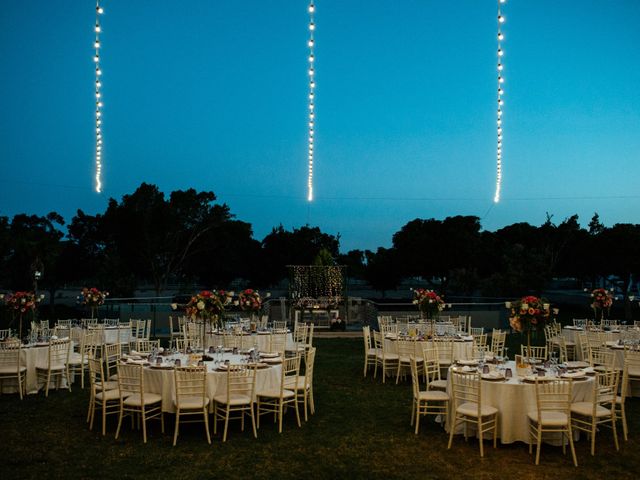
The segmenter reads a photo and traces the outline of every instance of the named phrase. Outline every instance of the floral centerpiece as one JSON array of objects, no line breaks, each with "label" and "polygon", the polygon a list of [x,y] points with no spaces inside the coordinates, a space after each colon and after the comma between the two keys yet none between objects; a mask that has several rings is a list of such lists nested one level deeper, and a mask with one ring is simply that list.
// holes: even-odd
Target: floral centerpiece
[{"label": "floral centerpiece", "polygon": [[442,296],[433,291],[428,289],[419,288],[417,289],[413,289],[413,304],[416,305],[423,316],[429,319],[435,319],[446,306]]},{"label": "floral centerpiece", "polygon": [[511,328],[516,332],[522,333],[527,335],[527,341],[528,351],[530,351],[531,339],[531,332],[541,331],[550,320],[552,311],[554,315],[558,313],[557,309],[551,309],[550,303],[546,299],[530,295],[510,302],[505,302],[505,306],[510,310],[509,321]]},{"label": "floral centerpiece", "polygon": [[44,298],[44,295],[37,296],[34,292],[23,291],[19,291],[12,294],[8,294],[4,299],[6,304],[11,310],[19,315],[19,337],[22,338],[22,324],[23,316],[27,313],[35,311],[38,303]]},{"label": "floral centerpiece", "polygon": [[524,333],[543,329],[546,323],[549,321],[551,312],[550,305],[547,300],[534,296],[526,296],[511,302],[506,302],[506,306],[510,311],[509,321],[512,329],[516,332]]},{"label": "floral centerpiece", "polygon": [[187,315],[194,319],[199,319],[208,321],[216,326],[221,322],[221,318],[224,312],[226,307],[231,301],[233,297],[233,292],[227,292],[223,290],[204,290],[194,295],[186,305],[185,310]]},{"label": "floral centerpiece", "polygon": [[597,288],[592,291],[590,295],[591,301],[591,307],[593,308],[596,319],[600,318],[600,320],[604,319],[605,309],[608,314],[611,307],[613,303],[614,298],[612,294],[609,290],[602,288]]},{"label": "floral centerpiece", "polygon": [[91,314],[92,318],[94,318],[97,308],[105,303],[106,297],[110,294],[104,290],[104,292],[94,287],[88,288],[83,288],[79,297],[78,296],[78,301],[81,305],[88,306],[91,310]]},{"label": "floral centerpiece", "polygon": [[[250,312],[254,314],[258,313],[262,310],[263,302],[262,298],[257,290],[251,289],[245,289],[238,294],[238,297],[235,303],[239,306],[241,310]],[[271,294],[267,293],[264,298],[268,298]]]}]

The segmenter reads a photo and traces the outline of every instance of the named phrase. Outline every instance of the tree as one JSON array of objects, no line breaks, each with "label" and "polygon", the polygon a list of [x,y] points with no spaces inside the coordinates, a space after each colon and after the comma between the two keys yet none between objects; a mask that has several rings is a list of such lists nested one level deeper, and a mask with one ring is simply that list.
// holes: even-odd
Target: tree
[{"label": "tree", "polygon": [[365,278],[374,289],[380,291],[384,299],[387,290],[395,289],[400,283],[402,276],[399,267],[397,256],[397,252],[394,248],[388,249],[381,247],[375,252],[367,250],[365,252],[367,262],[365,270]]},{"label": "tree", "polygon": [[116,249],[120,257],[139,278],[147,278],[152,280],[157,296],[164,290],[170,278],[179,272],[188,258],[200,250],[203,238],[207,233],[231,218],[228,206],[214,204],[216,197],[213,192],[197,192],[193,189],[173,191],[167,201],[155,185],[143,184],[132,194],[123,196],[121,203],[111,199],[103,220],[109,243]]}]

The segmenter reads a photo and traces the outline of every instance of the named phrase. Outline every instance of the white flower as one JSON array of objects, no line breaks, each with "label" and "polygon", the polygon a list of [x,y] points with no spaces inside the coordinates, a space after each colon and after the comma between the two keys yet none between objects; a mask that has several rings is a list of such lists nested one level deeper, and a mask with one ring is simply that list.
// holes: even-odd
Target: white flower
[{"label": "white flower", "polygon": [[199,310],[203,310],[205,306],[204,302],[202,301],[198,301],[196,305],[197,309]]},{"label": "white flower", "polygon": [[172,303],[171,306],[172,310],[177,310],[178,306],[177,303]]},{"label": "white flower", "polygon": [[506,301],[508,302],[505,302],[505,307],[508,309],[510,309],[512,305],[510,301]]},{"label": "white flower", "polygon": [[270,291],[269,293],[268,291],[265,296],[265,298],[269,298],[271,295]]}]

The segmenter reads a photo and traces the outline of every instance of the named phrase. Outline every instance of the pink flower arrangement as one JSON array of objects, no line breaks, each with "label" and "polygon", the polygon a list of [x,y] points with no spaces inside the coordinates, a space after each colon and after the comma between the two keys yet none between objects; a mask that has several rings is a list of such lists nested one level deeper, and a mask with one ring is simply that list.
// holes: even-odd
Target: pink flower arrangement
[{"label": "pink flower arrangement", "polygon": [[24,313],[35,310],[38,304],[42,298],[41,296],[37,296],[32,292],[23,291],[19,291],[12,294],[7,295],[5,299],[6,304],[12,309],[21,312],[19,313]]},{"label": "pink flower arrangement", "polygon": [[185,309],[187,315],[193,318],[211,319],[220,315],[224,312],[226,306],[230,303],[233,296],[233,292],[227,292],[223,290],[204,290],[193,296],[192,296]]},{"label": "pink flower arrangement", "polygon": [[595,309],[609,309],[612,305],[614,298],[610,291],[606,289],[602,288],[597,288],[592,291],[590,296],[592,299],[591,307]]},{"label": "pink flower arrangement", "polygon": [[542,329],[549,320],[551,312],[550,305],[547,300],[534,296],[525,296],[518,300],[504,303],[510,311],[509,321],[512,329],[517,332],[525,332]]},{"label": "pink flower arrangement", "polygon": [[413,304],[418,306],[418,309],[429,318],[436,316],[444,309],[446,305],[442,296],[433,291],[428,289],[419,288],[417,289],[413,289]]},{"label": "pink flower arrangement", "polygon": [[94,308],[104,304],[106,298],[109,294],[108,292],[104,292],[94,287],[90,288],[82,288],[81,294],[78,298],[81,304]]},{"label": "pink flower arrangement", "polygon": [[[262,310],[262,305],[263,301],[258,291],[251,289],[245,289],[238,294],[238,298],[235,304],[239,306],[241,310],[257,313]],[[264,298],[268,298],[271,294],[267,293]]]}]

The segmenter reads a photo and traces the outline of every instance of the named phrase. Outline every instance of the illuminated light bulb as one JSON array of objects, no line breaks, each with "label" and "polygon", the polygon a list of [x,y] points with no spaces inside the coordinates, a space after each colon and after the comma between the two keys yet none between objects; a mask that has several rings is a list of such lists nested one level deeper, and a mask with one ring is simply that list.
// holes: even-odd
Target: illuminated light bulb
[{"label": "illuminated light bulb", "polygon": [[310,84],[310,88],[313,89],[314,89],[316,85],[314,81],[311,81]]},{"label": "illuminated light bulb", "polygon": [[312,100],[313,100],[315,95],[314,94],[312,91],[309,95],[309,99]]},{"label": "illuminated light bulb", "polygon": [[98,41],[97,40],[94,44],[94,48],[99,49],[100,47],[100,42]]},{"label": "illuminated light bulb", "polygon": [[502,95],[504,94],[504,90],[501,88],[499,88],[498,91],[498,95]]},{"label": "illuminated light bulb", "polygon": [[312,111],[309,115],[310,120],[311,119],[314,119],[314,114]]},{"label": "illuminated light bulb", "polygon": [[315,29],[315,25],[314,23],[310,23],[309,25],[309,29],[310,31],[314,31]]},{"label": "illuminated light bulb", "polygon": [[96,75],[101,76],[102,74],[102,70],[100,68],[96,68]]},{"label": "illuminated light bulb", "polygon": [[314,40],[312,39],[311,38],[308,42],[308,45],[311,49],[314,45]]},{"label": "illuminated light bulb", "polygon": [[502,120],[500,119],[498,119],[497,122],[498,125],[501,125],[502,124]]},{"label": "illuminated light bulb", "polygon": [[498,18],[498,22],[500,23],[504,23],[505,21],[505,17],[501,15],[499,15]]},{"label": "illuminated light bulb", "polygon": [[500,76],[498,78],[498,82],[500,83],[504,83],[504,77]]},{"label": "illuminated light bulb", "polygon": [[314,62],[314,55],[310,55],[308,58],[309,62],[312,63]]},{"label": "illuminated light bulb", "polygon": [[94,61],[95,63],[99,62],[99,56],[97,55],[94,56]]},{"label": "illuminated light bulb", "polygon": [[498,56],[502,57],[504,54],[504,52],[501,48],[497,50],[499,51],[497,52]]},{"label": "illuminated light bulb", "polygon": [[504,102],[502,99],[499,99],[498,101],[498,105],[502,106]]},{"label": "illuminated light bulb", "polygon": [[101,28],[99,24],[96,24],[94,29],[96,33],[100,33],[101,32]]},{"label": "illuminated light bulb", "polygon": [[104,13],[104,9],[100,6],[97,6],[96,9],[98,14],[102,14]]},{"label": "illuminated light bulb", "polygon": [[309,109],[312,110],[314,110],[314,104],[312,103],[309,104]]},{"label": "illuminated light bulb", "polygon": [[308,72],[309,74],[309,76],[313,76],[314,74],[314,69],[312,68],[310,68]]},{"label": "illuminated light bulb", "polygon": [[96,98],[101,98],[101,93],[98,91],[96,91]]},{"label": "illuminated light bulb", "polygon": [[498,35],[498,37],[497,37],[499,41],[502,41],[504,38],[504,34],[501,32],[499,32]]},{"label": "illuminated light bulb", "polygon": [[98,79],[96,82],[96,87],[99,88],[103,85],[101,83]]},{"label": "illuminated light bulb", "polygon": [[499,0],[501,4],[502,2],[502,4],[506,3],[506,0]]},{"label": "illuminated light bulb", "polygon": [[502,71],[503,70],[503,66],[500,62],[497,67],[498,71]]}]

